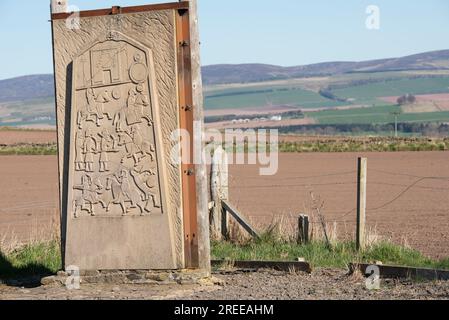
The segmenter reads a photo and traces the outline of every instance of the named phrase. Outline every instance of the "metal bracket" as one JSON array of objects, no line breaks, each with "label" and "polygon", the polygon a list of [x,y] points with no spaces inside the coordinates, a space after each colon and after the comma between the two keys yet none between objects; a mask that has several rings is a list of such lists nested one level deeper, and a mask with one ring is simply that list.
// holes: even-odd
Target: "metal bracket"
[{"label": "metal bracket", "polygon": [[183,106],[182,109],[183,110],[187,112],[190,111],[192,111],[193,108],[190,106]]},{"label": "metal bracket", "polygon": [[189,46],[189,42],[185,40],[183,41],[181,41],[180,44],[181,47],[185,47]]},{"label": "metal bracket", "polygon": [[185,16],[183,15],[189,11],[186,7],[185,9],[178,9],[178,14],[181,16]]},{"label": "metal bracket", "polygon": [[121,7],[119,6],[114,6],[113,5],[111,14],[114,15],[121,14]]}]

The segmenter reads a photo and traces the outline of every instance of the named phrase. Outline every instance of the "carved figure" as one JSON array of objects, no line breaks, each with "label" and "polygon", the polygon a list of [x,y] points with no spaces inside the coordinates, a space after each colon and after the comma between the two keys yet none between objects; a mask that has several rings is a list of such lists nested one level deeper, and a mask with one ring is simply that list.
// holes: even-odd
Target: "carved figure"
[{"label": "carved figure", "polygon": [[75,185],[73,189],[81,191],[81,195],[75,198],[74,205],[74,214],[76,218],[80,216],[80,211],[86,210],[91,216],[95,216],[94,205],[100,202],[99,201],[97,191],[94,187],[93,182],[91,176],[87,175],[83,175],[81,179],[81,185]]},{"label": "carved figure", "polygon": [[115,152],[115,137],[110,134],[109,132],[105,127],[98,135],[100,136],[99,149],[100,154],[99,163],[99,171],[102,172],[108,172],[109,170],[109,158],[108,153],[111,152]]},{"label": "carved figure", "polygon": [[104,90],[97,96],[96,96],[93,88],[89,88],[86,92],[88,116],[96,118],[95,122],[97,126],[101,126],[101,120],[103,120],[105,114],[109,120],[112,120],[110,113],[104,111],[104,104],[111,101],[108,90]]},{"label": "carved figure", "polygon": [[[145,210],[141,204],[141,200],[137,192],[136,193],[136,188],[132,186],[132,182],[130,179],[128,171],[123,168],[120,172],[108,179],[108,184],[107,189],[112,190],[114,204],[120,204],[124,215],[128,214],[131,208],[139,207],[142,215]],[[126,202],[131,202],[131,207],[126,207]]]},{"label": "carved figure", "polygon": [[157,185],[158,187],[157,178],[157,174],[153,171],[148,171],[140,173],[134,170],[130,173],[133,178],[137,186],[142,193],[142,201],[146,202],[145,211],[151,212],[151,205],[157,208],[161,208],[160,200],[157,194]]},{"label": "carved figure", "polygon": [[76,133],[75,142],[75,170],[78,171],[84,171],[85,169],[85,163],[83,157],[84,144],[84,140],[83,133],[79,132]]},{"label": "carved figure", "polygon": [[97,148],[97,144],[96,139],[95,139],[91,130],[87,130],[85,134],[85,139],[83,148],[84,150],[85,158],[84,163],[85,161],[85,168],[86,172],[94,172],[94,155],[96,152]]},{"label": "carved figure", "polygon": [[106,212],[110,212],[110,207],[113,202],[113,200],[112,193],[110,189],[108,190],[106,186],[103,186],[103,185],[99,178],[94,179],[94,183],[97,188],[96,192],[99,196],[98,198],[100,203],[105,210],[106,208]]}]

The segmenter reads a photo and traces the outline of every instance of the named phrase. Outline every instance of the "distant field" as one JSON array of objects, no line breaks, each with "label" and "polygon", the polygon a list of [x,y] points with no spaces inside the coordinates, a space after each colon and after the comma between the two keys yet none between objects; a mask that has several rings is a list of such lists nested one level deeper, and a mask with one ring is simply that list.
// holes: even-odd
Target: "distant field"
[{"label": "distant field", "polygon": [[251,89],[247,88],[241,89],[226,89],[218,91],[207,92],[205,96],[205,106],[207,110],[220,109],[250,108],[271,105],[283,106],[284,105],[293,106],[306,109],[324,107],[331,107],[342,106],[348,104],[335,101],[322,97],[318,93],[296,87],[287,86],[279,87],[259,87]]},{"label": "distant field", "polygon": [[[306,113],[307,117],[313,118],[318,124],[359,124],[382,123],[393,123],[395,119],[391,112],[401,112],[401,107],[394,105],[388,106],[380,106],[363,108],[346,110],[327,110],[323,111]],[[446,111],[442,112],[428,112],[404,114],[399,115],[398,122],[444,122],[449,121],[449,112]]]},{"label": "distant field", "polygon": [[382,97],[395,96],[400,96],[408,93],[416,95],[430,94],[445,93],[449,93],[449,77],[443,77],[441,78],[430,78],[408,79],[403,79],[387,81],[356,86],[341,89],[331,90],[334,94],[341,98],[354,99],[356,104],[381,105],[385,104],[385,102],[378,98]]},{"label": "distant field", "polygon": [[50,98],[45,98],[27,101],[0,103],[0,126],[6,126],[17,127],[21,126],[38,127],[44,127],[55,126],[56,122],[55,117],[54,100],[51,96]]},{"label": "distant field", "polygon": [[[264,82],[224,84],[208,86],[204,88],[206,117],[214,116],[233,115],[237,118],[255,114],[266,117],[288,111],[302,110],[306,116],[304,123],[331,125],[344,124],[392,123],[394,119],[390,112],[402,110],[394,104],[399,96],[409,93],[417,96],[419,103],[402,108],[403,113],[399,118],[399,122],[449,122],[449,75],[444,72],[429,71],[427,75],[424,71],[399,72],[353,73],[330,76],[277,80]],[[54,101],[52,97],[33,101],[0,103],[0,126],[47,128],[55,126]],[[328,89],[338,98],[349,99],[343,102],[324,97],[319,94],[320,89]],[[283,117],[288,123],[292,119]],[[279,126],[285,126],[282,121]]]}]

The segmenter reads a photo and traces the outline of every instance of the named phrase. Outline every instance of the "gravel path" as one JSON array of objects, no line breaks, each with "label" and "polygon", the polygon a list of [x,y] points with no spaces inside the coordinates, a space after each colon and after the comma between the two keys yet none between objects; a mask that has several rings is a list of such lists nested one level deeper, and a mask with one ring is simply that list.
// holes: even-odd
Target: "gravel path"
[{"label": "gravel path", "polygon": [[261,271],[256,273],[243,271],[218,273],[214,276],[224,281],[225,285],[133,285],[122,285],[118,286],[110,285],[82,285],[80,290],[69,290],[59,287],[15,288],[0,285],[0,299],[134,299],[142,299],[157,300],[161,299],[186,300],[252,300],[265,299],[274,300],[278,299],[287,300],[348,299],[366,300],[415,299],[423,300],[440,299],[449,299],[449,281],[443,282],[422,282],[382,280],[381,289],[377,291],[370,291],[365,288],[364,279],[353,276],[347,276],[344,270],[317,270],[310,275],[302,273],[296,274],[272,271]]}]

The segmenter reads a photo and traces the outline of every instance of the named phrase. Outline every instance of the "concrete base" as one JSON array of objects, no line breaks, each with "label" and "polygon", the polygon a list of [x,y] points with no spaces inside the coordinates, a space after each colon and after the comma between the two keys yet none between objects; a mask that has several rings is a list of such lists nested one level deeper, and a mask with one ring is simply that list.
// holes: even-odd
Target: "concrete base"
[{"label": "concrete base", "polygon": [[[81,284],[122,284],[140,285],[144,284],[165,285],[175,284],[186,285],[192,285],[196,284],[201,285],[221,285],[223,284],[221,280],[211,276],[209,272],[205,271],[193,270],[167,271],[133,270],[131,271],[115,270],[117,271],[86,271],[80,273],[80,280]],[[57,275],[46,277],[41,279],[41,284],[45,286],[58,285],[64,287],[69,276],[65,271],[60,271]]]}]

